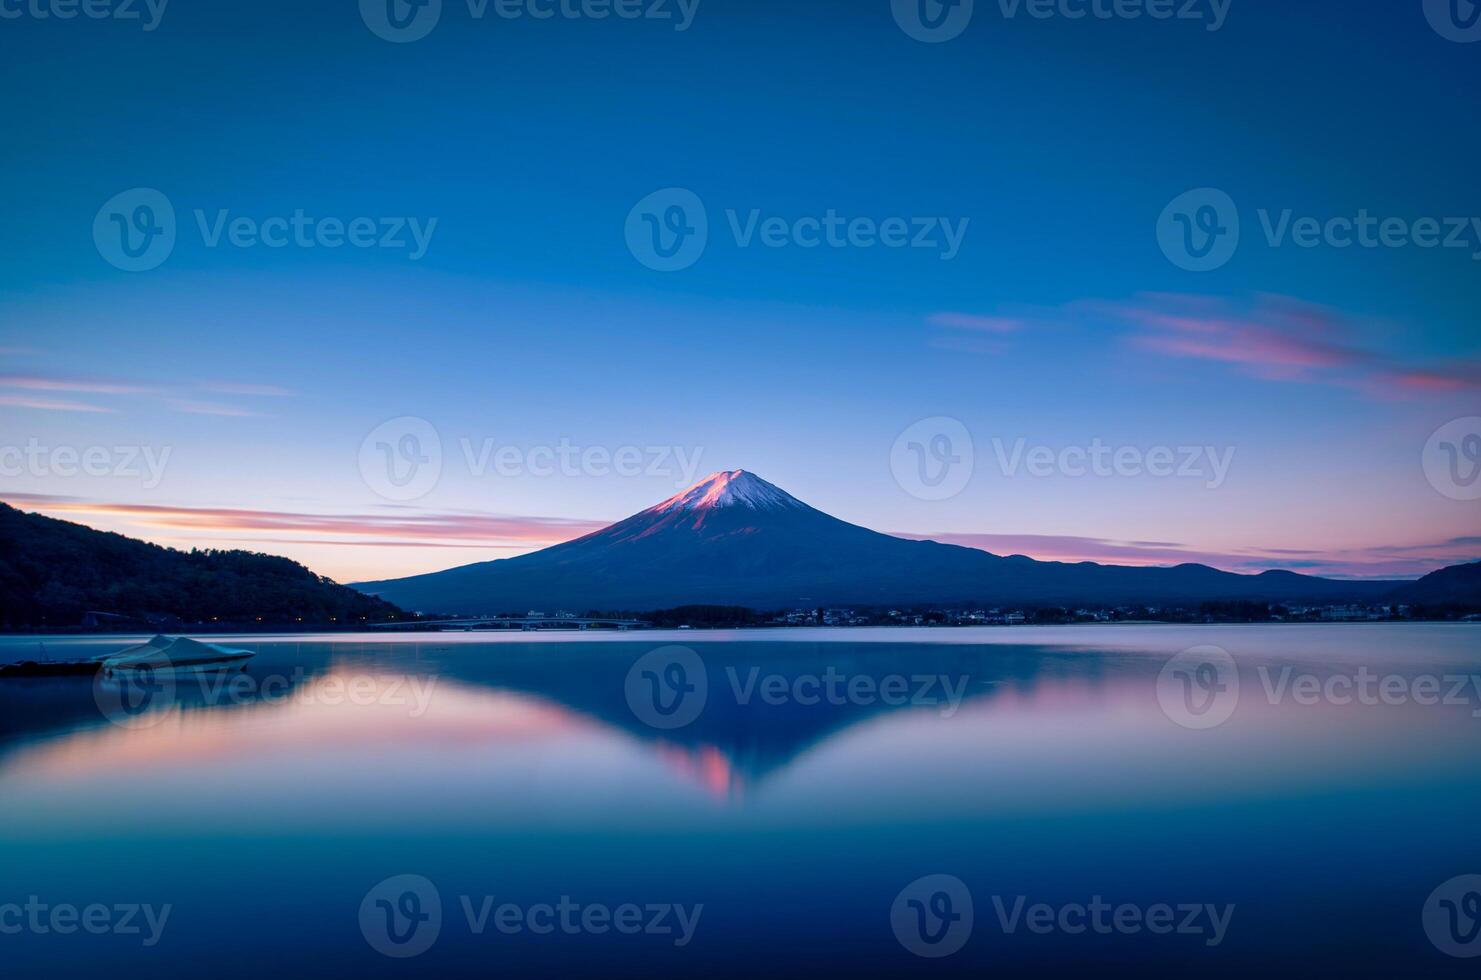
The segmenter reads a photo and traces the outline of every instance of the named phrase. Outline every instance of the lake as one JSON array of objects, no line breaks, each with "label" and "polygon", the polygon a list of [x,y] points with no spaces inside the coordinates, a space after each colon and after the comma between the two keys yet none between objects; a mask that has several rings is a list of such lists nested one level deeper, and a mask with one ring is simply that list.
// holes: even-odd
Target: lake
[{"label": "lake", "polygon": [[[354,634],[215,638],[257,652],[245,671],[231,677],[0,681],[0,971],[9,976],[205,977],[939,975],[1475,975],[1480,937],[1481,804],[1481,628],[1466,623],[633,632]],[[46,638],[52,657],[109,652],[136,637]],[[4,637],[0,663],[36,657],[36,638]]]}]

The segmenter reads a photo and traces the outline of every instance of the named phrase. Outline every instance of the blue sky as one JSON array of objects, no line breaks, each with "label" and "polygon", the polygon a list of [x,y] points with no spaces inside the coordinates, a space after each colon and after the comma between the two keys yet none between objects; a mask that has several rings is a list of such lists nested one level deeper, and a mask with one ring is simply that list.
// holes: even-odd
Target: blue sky
[{"label": "blue sky", "polygon": [[[32,3],[0,24],[7,91],[0,276],[0,443],[53,453],[0,474],[0,494],[24,506],[177,545],[227,544],[288,554],[340,579],[379,577],[517,553],[627,514],[671,494],[693,466],[657,465],[648,447],[674,447],[705,472],[744,466],[830,513],[877,528],[1050,557],[1304,568],[1341,574],[1407,574],[1481,555],[1479,503],[1437,487],[1424,466],[1439,444],[1461,446],[1481,404],[1481,261],[1481,184],[1475,178],[1481,45],[1451,42],[1428,24],[1422,4],[1231,3],[1217,31],[1204,4],[1200,20],[1035,17],[979,0],[959,37],[925,44],[902,31],[888,3],[701,0],[685,31],[670,20],[475,16],[465,0],[447,0],[426,38],[393,44],[373,34],[356,3],[168,4],[151,31],[135,20],[38,17]],[[999,455],[1032,447],[1204,447],[1232,455],[1224,478],[1005,473]],[[734,218],[947,221],[962,231],[959,249],[740,244],[730,230]],[[705,251],[689,268],[655,272],[629,250],[623,230],[635,203],[666,187],[692,191],[709,219]],[[1239,248],[1214,271],[1187,272],[1159,248],[1158,217],[1177,195],[1215,187],[1236,204]],[[94,222],[111,198],[140,187],[158,191],[176,212],[174,249],[154,269],[123,271],[94,242]],[[1466,248],[1270,244],[1261,223],[1302,217],[1458,221]],[[425,419],[442,443],[440,475],[413,500],[367,479],[361,445],[384,421]],[[900,477],[897,437],[922,419],[956,419],[972,440],[974,462],[959,493],[937,500]],[[248,218],[247,242],[292,215],[369,221],[406,247],[207,245],[213,224]],[[651,475],[533,475],[529,452],[560,446],[643,449]],[[169,450],[158,481],[131,476],[117,454],[98,476],[59,474],[56,447]],[[522,474],[474,473],[464,443],[517,448]],[[419,258],[403,218],[430,232]]]}]

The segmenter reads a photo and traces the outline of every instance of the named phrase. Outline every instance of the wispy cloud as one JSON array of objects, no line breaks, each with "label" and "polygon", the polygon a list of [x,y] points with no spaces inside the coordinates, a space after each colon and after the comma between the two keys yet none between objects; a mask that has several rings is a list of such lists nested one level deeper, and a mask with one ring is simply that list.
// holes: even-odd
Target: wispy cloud
[{"label": "wispy cloud", "polygon": [[2,374],[0,378],[0,387],[28,390],[102,394],[146,394],[158,392],[156,388],[132,384],[77,378],[36,375]]},{"label": "wispy cloud", "polygon": [[1341,578],[1414,578],[1445,566],[1477,560],[1481,555],[1481,537],[1456,537],[1444,541],[1350,549],[1249,548],[1236,551],[1216,551],[1174,542],[1141,541],[1066,535],[958,533],[898,535],[919,540],[931,540],[981,549],[1000,555],[1021,554],[1041,560],[1155,566],[1196,563],[1245,574],[1269,570],[1285,570]]},{"label": "wispy cloud", "polygon": [[310,540],[254,537],[245,540],[354,545],[432,545],[452,547],[530,547],[558,543],[605,527],[607,522],[559,518],[480,514],[465,512],[419,512],[328,514],[252,509],[158,505],[93,501],[42,494],[7,494],[6,501],[50,513],[87,514],[121,517],[147,527],[216,532],[266,531],[276,534],[295,533],[344,536]]},{"label": "wispy cloud", "polygon": [[[1001,335],[1032,328],[1101,325],[1117,326],[1126,344],[1163,357],[1222,363],[1248,376],[1266,381],[1341,386],[1383,398],[1481,389],[1481,360],[1453,360],[1441,364],[1417,363],[1377,349],[1366,342],[1365,323],[1347,313],[1288,297],[1261,294],[1249,303],[1202,295],[1146,293],[1121,301],[1082,300],[1047,309],[1014,309],[1002,315],[933,314],[928,321],[935,325]],[[972,352],[975,346],[948,335],[931,339],[932,346]],[[989,346],[980,352],[998,353]]]},{"label": "wispy cloud", "polygon": [[1019,317],[995,315],[983,315],[954,312],[938,312],[928,317],[928,324],[944,329],[930,338],[929,345],[934,348],[976,354],[997,355],[1005,352],[1010,348],[1009,337],[1024,328],[1029,321]]},{"label": "wispy cloud", "polygon": [[1363,345],[1361,325],[1351,317],[1331,309],[1280,296],[1260,296],[1252,303],[1243,305],[1206,297],[1148,294],[1114,308],[1117,315],[1135,328],[1129,342],[1143,349],[1169,356],[1216,361],[1234,365],[1246,374],[1266,380],[1351,387],[1380,395],[1445,391],[1481,387],[1481,363],[1454,362],[1438,366],[1411,363]]},{"label": "wispy cloud", "polygon": [[[242,407],[193,397],[192,393],[201,391],[245,397],[286,397],[293,393],[277,385],[236,382],[211,382],[199,385],[173,386],[166,384],[128,382],[61,375],[33,373],[0,373],[0,391],[73,393],[162,399],[166,407],[183,413],[235,417],[253,417],[261,413]],[[45,410],[62,411],[113,412],[117,409],[70,401],[14,395],[0,395],[0,403]]]},{"label": "wispy cloud", "polygon": [[1020,318],[991,315],[978,315],[953,312],[940,312],[930,316],[927,321],[934,325],[958,329],[1000,334],[1017,332],[1025,327],[1026,321]]},{"label": "wispy cloud", "polygon": [[115,409],[76,401],[24,395],[0,394],[0,405],[37,410],[88,413],[112,413]]},{"label": "wispy cloud", "polygon": [[1382,380],[1406,390],[1418,392],[1427,391],[1443,392],[1481,388],[1481,364],[1458,364],[1444,370],[1431,369],[1427,370],[1394,368],[1381,374]]},{"label": "wispy cloud", "polygon": [[251,536],[247,537],[215,537],[213,541],[225,543],[279,544],[302,545],[327,545],[357,547],[398,548],[472,549],[481,551],[496,550],[527,551],[531,545],[523,544],[484,542],[453,542],[439,541],[432,543],[413,540],[361,540],[322,538],[304,538]]}]

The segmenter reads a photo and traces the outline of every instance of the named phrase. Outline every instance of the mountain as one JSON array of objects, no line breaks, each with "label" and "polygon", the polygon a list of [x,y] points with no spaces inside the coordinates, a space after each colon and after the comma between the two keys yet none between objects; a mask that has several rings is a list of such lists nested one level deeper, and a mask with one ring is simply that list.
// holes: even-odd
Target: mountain
[{"label": "mountain", "polygon": [[1481,609],[1481,561],[1444,568],[1428,574],[1414,582],[1403,585],[1394,592],[1394,599],[1400,602],[1433,606],[1460,606],[1472,609]]},{"label": "mountain", "polygon": [[1040,562],[1023,556],[1000,557],[977,549],[889,536],[831,517],[743,469],[716,473],[663,502],[597,532],[534,553],[399,579],[360,583],[355,586],[410,610],[475,614],[536,610],[647,610],[707,602],[767,609],[820,606],[960,605],[1095,606],[1131,604],[1184,605],[1213,600],[1340,602],[1379,600],[1401,583],[1334,581],[1282,571],[1243,576],[1196,564],[1157,568]]},{"label": "mountain", "polygon": [[181,551],[19,510],[0,502],[0,628],[79,625],[89,613],[103,613],[130,622],[209,621],[248,623],[356,621],[391,619],[403,614],[388,603],[335,583],[286,558],[240,551]]}]

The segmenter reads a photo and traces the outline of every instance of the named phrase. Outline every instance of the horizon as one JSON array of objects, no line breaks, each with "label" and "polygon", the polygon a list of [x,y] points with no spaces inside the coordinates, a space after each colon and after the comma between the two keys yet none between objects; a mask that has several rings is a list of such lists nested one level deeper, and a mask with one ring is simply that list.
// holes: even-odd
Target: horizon
[{"label": "horizon", "polygon": [[[718,506],[728,506],[736,504],[750,505],[743,491],[740,497],[734,497],[731,488],[738,478],[747,477],[761,485],[761,492],[777,491],[785,506],[799,504],[811,510],[821,510],[794,498],[783,489],[745,469],[714,471],[668,498],[627,517],[564,540],[570,541],[607,528],[623,520],[652,513],[660,513],[675,506],[681,506],[687,509],[702,509]],[[943,536],[896,534],[889,532],[878,532],[909,540],[934,541],[939,543],[954,544]],[[1340,581],[1380,581],[1389,579],[1383,576],[1351,576],[1330,575],[1320,576]],[[1018,552],[994,552],[980,545],[955,545],[962,547],[970,547],[1002,557],[1036,557]],[[1186,561],[1166,564],[1145,563],[1133,567],[1174,567],[1185,564],[1207,565],[1202,562]],[[1290,569],[1268,569],[1239,571],[1238,574],[1264,574],[1268,572],[1290,571]],[[1392,581],[1412,581],[1424,576],[1392,576]],[[1095,562],[1090,559],[1080,559],[1094,564],[1115,565],[1114,561]],[[693,497],[694,492],[706,487],[707,492],[698,498]],[[356,584],[378,581],[369,579],[356,582],[342,582],[339,584]],[[1060,561],[1060,559],[1035,558],[1041,561]],[[83,522],[73,521],[84,526],[92,527]],[[14,504],[6,500],[0,500],[1,503]],[[523,554],[543,549],[533,549]],[[565,542],[553,542],[551,546]],[[41,511],[28,511],[33,514]],[[463,567],[455,565],[448,568]],[[249,551],[253,549],[235,549]],[[84,508],[88,505],[78,505]],[[463,564],[478,564],[478,562]]]},{"label": "horizon", "polygon": [[[648,507],[718,466],[744,466],[838,518],[880,531],[1049,560],[1292,571],[1339,578],[1408,578],[1481,556],[1474,471],[1481,467],[1480,218],[1481,190],[1467,164],[1481,155],[1481,134],[1450,96],[1473,83],[1475,51],[1436,32],[1420,9],[1344,9],[1340,50],[1327,11],[1244,5],[1199,22],[1014,16],[986,3],[950,43],[922,43],[890,7],[707,0],[685,21],[478,18],[452,3],[428,35],[403,44],[352,4],[310,8],[272,0],[243,11],[172,5],[154,30],[103,20],[12,19],[11,78],[32,78],[65,58],[85,66],[13,107],[14,125],[34,138],[7,152],[9,228],[0,279],[0,401],[4,500],[172,547],[244,548],[287,556],[339,581],[379,580],[527,553],[585,534]],[[267,43],[284,69],[243,97]],[[183,70],[195,81],[175,98],[139,102],[136,89],[163,90]],[[1178,249],[1209,216],[1219,250]],[[599,93],[604,112],[569,126],[569,110]],[[766,52],[733,72],[714,72],[738,47]],[[673,227],[676,252],[653,251],[643,236]],[[429,460],[409,484],[393,470]],[[1395,64],[1378,79],[1352,65]],[[292,108],[264,115],[261,98]]]}]

